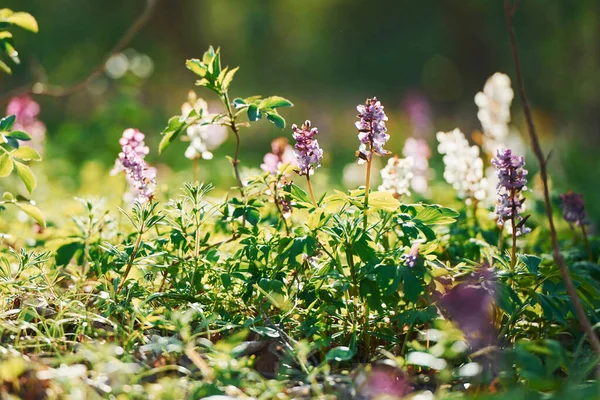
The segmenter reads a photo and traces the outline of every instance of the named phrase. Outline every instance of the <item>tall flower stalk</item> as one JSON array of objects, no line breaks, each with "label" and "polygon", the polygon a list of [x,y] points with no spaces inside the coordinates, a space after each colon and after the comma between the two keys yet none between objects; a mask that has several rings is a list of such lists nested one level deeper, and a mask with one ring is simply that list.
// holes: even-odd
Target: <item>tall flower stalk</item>
[{"label": "tall flower stalk", "polygon": [[359,121],[354,123],[359,132],[358,137],[360,141],[359,149],[356,154],[359,159],[359,164],[367,163],[365,186],[364,213],[364,230],[367,226],[367,220],[368,202],[371,178],[371,172],[373,155],[384,156],[390,153],[383,147],[389,139],[387,132],[386,121],[388,120],[380,101],[375,96],[371,99],[367,99],[365,105],[358,105],[357,108]]},{"label": "tall flower stalk", "polygon": [[524,226],[528,217],[524,217],[521,215],[523,203],[525,199],[522,196],[522,191],[527,189],[526,185],[527,181],[526,177],[528,172],[524,167],[524,157],[513,155],[510,149],[497,150],[496,156],[492,160],[492,164],[496,167],[498,180],[497,189],[498,198],[496,208],[496,213],[498,217],[498,224],[503,227],[507,221],[510,221],[512,240],[511,263],[511,270],[516,265],[516,241],[517,237],[525,234],[532,230]]},{"label": "tall flower stalk", "polygon": [[296,141],[294,154],[295,154],[298,165],[297,173],[301,176],[306,176],[308,188],[313,204],[316,209],[318,206],[311,182],[310,177],[316,169],[320,167],[323,156],[323,151],[320,147],[315,137],[318,133],[317,127],[311,127],[311,121],[307,119],[301,128],[294,124],[292,125],[293,137]]}]

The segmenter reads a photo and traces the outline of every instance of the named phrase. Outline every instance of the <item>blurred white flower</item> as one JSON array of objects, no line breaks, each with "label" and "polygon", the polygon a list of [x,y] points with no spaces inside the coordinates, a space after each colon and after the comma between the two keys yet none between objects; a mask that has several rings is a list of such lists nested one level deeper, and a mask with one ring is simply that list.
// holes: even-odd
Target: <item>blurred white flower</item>
[{"label": "blurred white flower", "polygon": [[467,204],[470,204],[473,199],[479,201],[483,201],[488,193],[488,183],[483,172],[483,161],[480,157],[480,152],[478,146],[470,146],[463,133],[457,128],[450,132],[438,132],[436,136],[439,142],[438,149],[439,153],[444,154],[443,161],[445,165],[444,176],[445,180],[454,187],[459,198],[466,199]]},{"label": "blurred white flower", "polygon": [[412,157],[402,158],[395,156],[388,160],[387,165],[380,171],[382,179],[382,185],[379,186],[378,190],[391,192],[397,199],[403,195],[410,195],[410,183],[413,177],[414,161]]},{"label": "blurred white flower", "polygon": [[409,137],[404,144],[403,153],[404,157],[410,157],[414,160],[413,173],[413,177],[411,181],[411,186],[414,191],[422,194],[426,192],[428,188],[429,172],[429,159],[431,156],[431,151],[427,142],[426,139]]},{"label": "blurred white flower", "polygon": [[483,91],[476,94],[475,98],[475,102],[479,109],[477,116],[481,123],[483,129],[484,137],[483,148],[486,153],[494,155],[497,149],[505,147],[509,132],[508,125],[510,121],[510,107],[514,97],[514,93],[511,87],[511,79],[505,74],[497,72],[486,81]]},{"label": "blurred white flower", "polygon": [[181,106],[182,113],[182,117],[186,118],[192,111],[196,111],[202,118],[195,124],[188,127],[186,132],[190,143],[185,153],[185,157],[189,159],[195,159],[202,158],[208,160],[212,159],[213,155],[211,151],[215,149],[225,141],[227,137],[227,131],[224,126],[209,123],[215,118],[209,112],[207,103],[202,99],[197,97],[195,92],[190,91],[188,95],[188,101]]}]

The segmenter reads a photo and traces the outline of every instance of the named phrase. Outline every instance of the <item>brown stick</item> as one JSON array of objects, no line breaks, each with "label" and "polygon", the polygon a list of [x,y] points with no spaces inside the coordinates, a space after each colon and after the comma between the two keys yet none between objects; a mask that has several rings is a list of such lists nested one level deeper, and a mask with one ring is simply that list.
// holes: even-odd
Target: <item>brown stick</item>
[{"label": "brown stick", "polygon": [[570,275],[565,261],[561,253],[553,220],[552,209],[549,192],[548,178],[546,161],[536,132],[530,107],[526,95],[518,52],[515,33],[512,21],[516,10],[516,2],[512,5],[510,0],[505,0],[505,13],[513,59],[514,60],[519,91],[531,141],[531,146],[540,166],[540,172],[542,179],[546,212],[549,223],[550,232],[553,249],[553,256],[555,261],[559,268],[563,280],[569,296],[572,302],[578,319],[590,341],[591,346],[596,354],[600,356],[600,343],[588,319]]},{"label": "brown stick", "polygon": [[48,96],[53,97],[62,97],[71,95],[84,89],[104,72],[106,63],[111,57],[125,49],[141,29],[149,20],[154,10],[158,0],[146,0],[146,6],[142,12],[111,50],[103,59],[101,63],[94,68],[87,77],[70,86],[49,85],[42,82],[29,83],[6,93],[0,96],[0,100],[11,97],[31,94]]}]

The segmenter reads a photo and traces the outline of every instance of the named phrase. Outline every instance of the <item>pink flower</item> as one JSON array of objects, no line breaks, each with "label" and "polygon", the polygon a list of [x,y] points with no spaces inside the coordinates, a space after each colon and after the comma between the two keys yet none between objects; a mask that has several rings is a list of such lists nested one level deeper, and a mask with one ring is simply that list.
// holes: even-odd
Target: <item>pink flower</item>
[{"label": "pink flower", "polygon": [[45,140],[46,128],[45,124],[37,119],[40,112],[40,105],[28,96],[12,97],[7,107],[6,114],[9,115],[15,115],[16,119],[13,129],[27,132],[32,137],[31,146],[41,153],[43,149],[43,144]]},{"label": "pink flower", "polygon": [[280,167],[286,164],[289,164],[295,167],[298,165],[292,147],[284,136],[273,140],[271,144],[272,152],[265,155],[263,160],[263,164],[261,164],[261,169],[274,175],[277,175]]}]

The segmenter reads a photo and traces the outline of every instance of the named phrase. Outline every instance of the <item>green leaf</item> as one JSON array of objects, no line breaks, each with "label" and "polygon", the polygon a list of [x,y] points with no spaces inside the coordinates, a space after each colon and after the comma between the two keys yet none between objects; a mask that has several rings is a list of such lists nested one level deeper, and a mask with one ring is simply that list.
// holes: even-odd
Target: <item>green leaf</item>
[{"label": "green leaf", "polygon": [[531,274],[537,275],[539,270],[539,266],[542,260],[541,258],[533,255],[520,255],[519,258],[523,263]]},{"label": "green leaf", "polygon": [[236,67],[227,72],[227,73],[224,78],[221,85],[222,85],[223,90],[227,90],[233,79],[235,74],[239,69],[239,67]]},{"label": "green leaf", "polygon": [[6,153],[4,153],[0,155],[0,177],[5,177],[9,175],[12,171],[14,166],[12,158]]},{"label": "green leaf", "polygon": [[18,174],[21,179],[30,193],[32,193],[36,186],[36,179],[30,168],[24,164],[16,161],[13,161]]},{"label": "green leaf", "polygon": [[16,202],[18,203],[13,203],[45,228],[46,222],[43,214],[39,208],[30,203],[22,202]]},{"label": "green leaf", "polygon": [[256,104],[251,104],[249,107],[247,112],[249,120],[253,122],[254,121],[258,121],[256,120],[260,119],[260,113]]},{"label": "green leaf", "polygon": [[174,116],[169,119],[167,127],[163,130],[162,134],[163,136],[159,145],[159,155],[181,134],[185,125],[184,121],[178,116]]},{"label": "green leaf", "polygon": [[4,71],[6,74],[11,75],[12,73],[12,71],[10,67],[5,63],[1,60],[0,61],[0,69]]},{"label": "green leaf", "polygon": [[24,12],[16,12],[11,15],[5,18],[4,17],[4,21],[20,27],[29,31],[37,33],[39,29],[36,19],[28,13]]},{"label": "green leaf", "polygon": [[16,116],[14,115],[10,115],[0,119],[0,131],[4,132],[9,130],[14,124],[16,120]]},{"label": "green leaf", "polygon": [[190,59],[186,60],[186,67],[191,71],[197,75],[201,77],[205,76],[207,72],[207,70],[205,66],[200,60],[196,59]]},{"label": "green leaf", "polygon": [[272,96],[262,100],[258,107],[261,109],[271,109],[279,107],[291,107],[294,105],[290,101],[282,97],[278,96]]},{"label": "green leaf", "polygon": [[397,210],[400,206],[400,202],[396,199],[394,197],[391,192],[382,191],[378,191],[369,194],[369,207],[372,208],[384,210],[389,212],[393,212]]},{"label": "green leaf", "polygon": [[11,152],[11,156],[14,158],[20,159],[26,161],[40,161],[41,157],[39,153],[34,149],[30,147],[23,146]]},{"label": "green leaf", "polygon": [[83,250],[83,244],[78,241],[69,243],[63,245],[57,249],[55,258],[57,266],[64,266],[68,265],[71,260],[79,250]]},{"label": "green leaf", "polygon": [[428,205],[419,210],[415,218],[419,220],[425,224],[436,224],[440,225],[453,223],[460,214],[452,209],[443,207],[436,205]]},{"label": "green leaf", "polygon": [[344,361],[348,361],[354,357],[354,352],[348,347],[344,346],[340,346],[332,349],[327,352],[326,356],[326,360],[329,362],[334,361],[339,362]]},{"label": "green leaf", "polygon": [[274,123],[278,128],[283,129],[285,128],[285,119],[275,112],[273,111],[266,111],[267,119]]},{"label": "green leaf", "polygon": [[27,141],[31,140],[31,136],[27,133],[23,131],[16,130],[8,133],[6,136],[23,141]]}]

